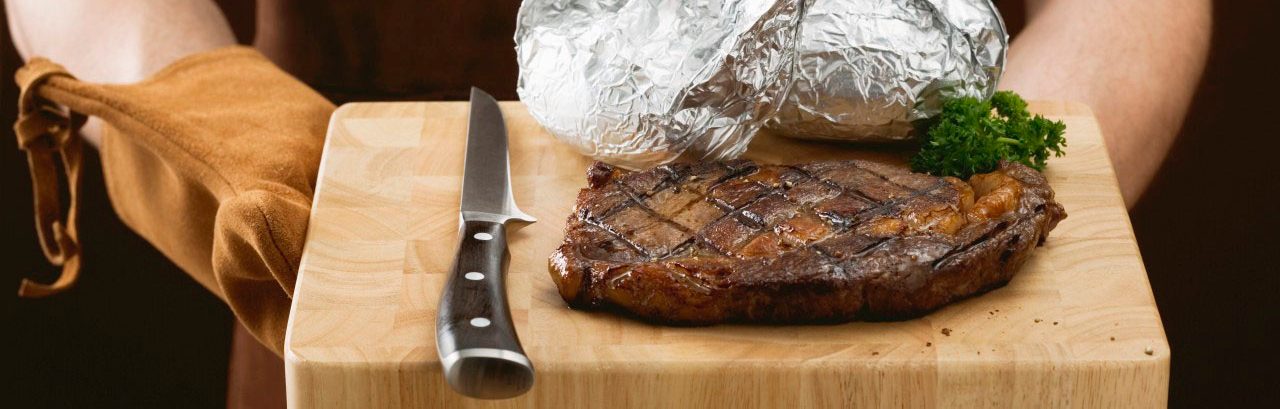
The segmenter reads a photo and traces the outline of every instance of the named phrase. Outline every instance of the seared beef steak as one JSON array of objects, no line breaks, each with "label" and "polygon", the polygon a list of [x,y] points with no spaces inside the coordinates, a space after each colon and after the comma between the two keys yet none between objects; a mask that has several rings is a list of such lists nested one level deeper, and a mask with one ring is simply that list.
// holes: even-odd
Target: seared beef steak
[{"label": "seared beef steak", "polygon": [[906,318],[920,315],[952,302],[1005,284],[1066,213],[1040,173],[1017,163],[1005,163],[996,172],[974,176],[968,182],[908,172],[903,168],[865,161],[831,161],[786,166],[737,161],[666,165],[633,173],[598,162],[588,170],[589,187],[580,191],[574,213],[569,217],[565,241],[550,258],[550,271],[563,298],[574,308],[617,307],[653,321],[686,324],[727,322],[800,322]]}]

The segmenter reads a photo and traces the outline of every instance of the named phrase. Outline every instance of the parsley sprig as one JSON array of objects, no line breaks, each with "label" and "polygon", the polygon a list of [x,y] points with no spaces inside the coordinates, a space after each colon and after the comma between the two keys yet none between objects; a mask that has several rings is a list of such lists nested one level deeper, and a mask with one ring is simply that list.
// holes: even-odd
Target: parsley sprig
[{"label": "parsley sprig", "polygon": [[941,176],[952,176],[967,178],[976,173],[995,171],[1001,159],[1018,162],[1042,171],[1050,155],[1063,156],[1065,124],[1060,121],[1051,121],[1040,115],[1031,116],[1026,109],[1027,104],[1021,97],[1010,91],[995,92],[991,99],[986,101],[971,97],[954,98],[945,102],[940,115],[935,118],[924,134],[921,150],[910,162],[914,170]]}]

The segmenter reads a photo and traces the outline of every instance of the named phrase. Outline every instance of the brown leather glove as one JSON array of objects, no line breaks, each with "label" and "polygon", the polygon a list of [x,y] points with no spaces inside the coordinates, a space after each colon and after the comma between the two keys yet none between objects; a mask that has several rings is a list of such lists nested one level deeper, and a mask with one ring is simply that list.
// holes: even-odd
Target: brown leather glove
[{"label": "brown leather glove", "polygon": [[[35,193],[35,211],[42,247],[51,264],[63,266],[63,275],[50,285],[24,280],[19,295],[42,296],[56,293],[73,284],[79,267],[79,246],[75,225],[82,143],[74,131],[87,115],[102,118],[105,123],[101,152],[104,176],[113,207],[126,223],[199,282],[222,298],[256,338],[280,355],[328,119],[335,107],[329,101],[280,69],[250,47],[230,47],[183,58],[139,84],[103,85],[79,82],[55,63],[36,57],[15,75],[21,89],[19,118],[15,127],[20,145],[28,154]],[[70,190],[67,216],[62,219],[55,154],[60,155]]]}]

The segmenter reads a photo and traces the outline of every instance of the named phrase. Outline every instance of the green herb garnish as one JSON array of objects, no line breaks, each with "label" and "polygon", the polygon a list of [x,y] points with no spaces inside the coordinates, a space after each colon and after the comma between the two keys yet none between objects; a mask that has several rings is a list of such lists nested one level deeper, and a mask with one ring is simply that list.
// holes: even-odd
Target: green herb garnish
[{"label": "green herb garnish", "polygon": [[1063,156],[1065,124],[1060,121],[1051,121],[1040,115],[1031,116],[1026,109],[1027,104],[1021,97],[1011,91],[999,91],[988,102],[971,97],[954,98],[945,102],[941,113],[924,134],[920,152],[910,161],[914,170],[941,176],[951,176],[966,178],[974,174],[994,171],[1002,159],[1021,163],[1042,171],[1051,153],[1055,156]]}]

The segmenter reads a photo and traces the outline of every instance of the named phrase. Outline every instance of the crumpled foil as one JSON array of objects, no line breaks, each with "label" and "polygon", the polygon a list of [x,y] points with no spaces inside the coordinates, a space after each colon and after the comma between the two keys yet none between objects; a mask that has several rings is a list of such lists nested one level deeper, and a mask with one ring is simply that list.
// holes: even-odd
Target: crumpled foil
[{"label": "crumpled foil", "polygon": [[1004,64],[1008,38],[1001,18],[990,0],[880,0],[874,1],[812,0],[806,12],[797,49],[794,84],[781,109],[769,122],[769,129],[784,135],[799,138],[875,142],[905,140],[912,136],[913,122],[940,113],[943,97],[970,96],[988,98],[994,93]]},{"label": "crumpled foil", "polygon": [[525,0],[520,8],[515,39],[520,72],[518,94],[534,118],[556,137],[592,157],[626,167],[638,168],[683,159],[729,159],[740,154],[767,118],[776,112],[790,84],[795,42],[804,8],[802,0],[732,0],[710,1],[661,0]]}]

